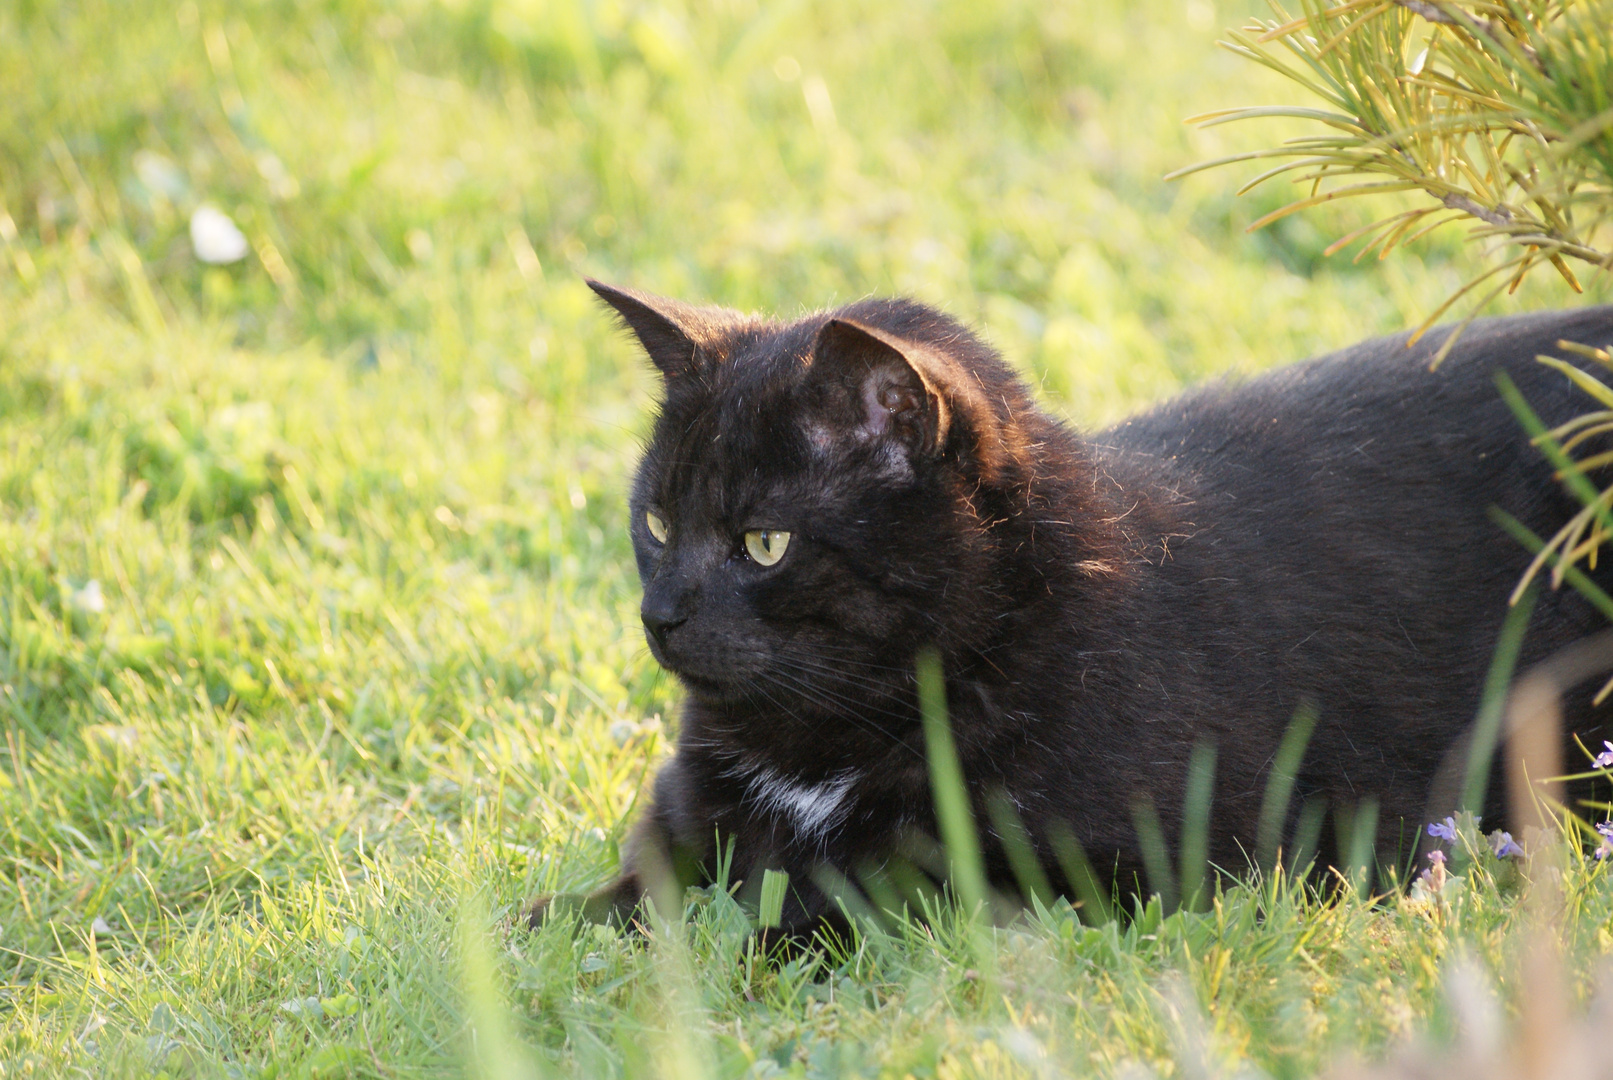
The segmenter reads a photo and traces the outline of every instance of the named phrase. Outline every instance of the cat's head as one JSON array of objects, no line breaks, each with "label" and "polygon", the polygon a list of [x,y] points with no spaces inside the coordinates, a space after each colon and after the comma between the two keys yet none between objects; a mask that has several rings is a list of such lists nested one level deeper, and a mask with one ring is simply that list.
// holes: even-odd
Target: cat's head
[{"label": "cat's head", "polygon": [[893,683],[924,643],[959,646],[1010,601],[1001,563],[1004,527],[1021,510],[1036,452],[1051,425],[1035,411],[1022,385],[994,353],[954,320],[911,300],[869,300],[783,324],[589,282],[632,329],[663,377],[662,404],[631,495],[632,533],[643,589],[642,618],[653,655],[703,700],[840,712]]}]

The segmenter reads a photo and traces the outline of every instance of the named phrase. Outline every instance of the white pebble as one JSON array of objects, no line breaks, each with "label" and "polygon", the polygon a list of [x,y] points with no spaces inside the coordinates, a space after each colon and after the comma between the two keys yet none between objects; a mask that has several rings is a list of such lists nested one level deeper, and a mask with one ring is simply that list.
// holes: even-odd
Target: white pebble
[{"label": "white pebble", "polygon": [[250,249],[246,238],[227,214],[212,205],[204,204],[196,209],[190,220],[190,236],[196,256],[205,263],[220,265],[236,262],[245,257]]}]

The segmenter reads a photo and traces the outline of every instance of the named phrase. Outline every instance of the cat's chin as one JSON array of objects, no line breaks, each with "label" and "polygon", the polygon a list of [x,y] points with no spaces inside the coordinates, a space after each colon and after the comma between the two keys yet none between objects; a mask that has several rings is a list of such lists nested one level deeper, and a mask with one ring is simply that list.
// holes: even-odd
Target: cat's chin
[{"label": "cat's chin", "polygon": [[720,682],[703,676],[693,675],[686,672],[673,672],[692,696],[711,704],[729,704],[739,700],[744,696],[742,686]]},{"label": "cat's chin", "polygon": [[681,653],[669,657],[666,650],[651,650],[664,669],[677,678],[693,698],[712,705],[732,705],[749,699],[753,682],[748,658],[726,654],[720,658],[709,655],[686,656]]}]

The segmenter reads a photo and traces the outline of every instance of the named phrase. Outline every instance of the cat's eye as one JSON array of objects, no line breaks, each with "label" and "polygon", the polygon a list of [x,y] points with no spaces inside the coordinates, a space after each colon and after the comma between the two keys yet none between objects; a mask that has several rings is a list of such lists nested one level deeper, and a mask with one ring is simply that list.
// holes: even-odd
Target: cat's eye
[{"label": "cat's eye", "polygon": [[789,543],[791,533],[787,531],[762,529],[749,531],[744,535],[746,550],[751,559],[762,566],[773,566],[782,558]]},{"label": "cat's eye", "polygon": [[658,544],[665,544],[668,536],[668,529],[666,521],[653,511],[646,510],[645,515],[646,526],[651,535]]}]

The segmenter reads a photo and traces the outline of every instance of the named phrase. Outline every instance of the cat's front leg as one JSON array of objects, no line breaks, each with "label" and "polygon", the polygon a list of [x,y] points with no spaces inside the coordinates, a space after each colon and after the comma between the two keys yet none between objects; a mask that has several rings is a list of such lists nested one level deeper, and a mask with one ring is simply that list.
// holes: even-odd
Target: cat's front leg
[{"label": "cat's front leg", "polygon": [[[790,875],[783,907],[777,926],[760,926],[754,932],[763,952],[783,960],[804,955],[819,948],[827,941],[838,940],[843,943],[850,942],[851,922],[840,903],[824,893],[807,873]],[[758,869],[754,877],[757,882],[762,881],[763,871]],[[747,888],[741,892],[754,895],[760,891]]]},{"label": "cat's front leg", "polygon": [[589,893],[561,893],[540,895],[526,905],[519,920],[520,924],[535,930],[550,918],[579,914],[586,923],[632,926],[642,899],[642,890],[634,874],[627,873],[608,884]]},{"label": "cat's front leg", "polygon": [[657,775],[653,799],[631,831],[623,850],[622,872],[617,879],[589,893],[562,893],[540,896],[526,905],[520,922],[534,930],[549,918],[579,913],[585,922],[632,928],[640,916],[645,895],[657,898],[663,907],[681,904],[684,890],[705,880],[704,864],[709,854],[698,842],[701,831],[675,828],[674,823],[687,817],[689,808],[679,778],[678,761],[673,759]]},{"label": "cat's front leg", "polygon": [[[649,895],[665,915],[680,910],[687,887],[711,884],[717,869],[717,844],[721,844],[742,904],[757,905],[766,871],[784,871],[788,884],[778,926],[763,928],[758,935],[769,946],[787,941],[793,950],[806,949],[823,930],[845,937],[850,925],[839,902],[820,888],[823,866],[780,847],[772,827],[748,818],[733,801],[711,800],[712,779],[696,764],[674,757],[656,775],[653,797],[624,845],[621,876],[589,894],[564,893],[536,898],[523,912],[522,924],[535,929],[550,917],[580,915],[585,922],[633,928],[645,914],[644,899]],[[841,879],[840,870],[827,876]]]}]

